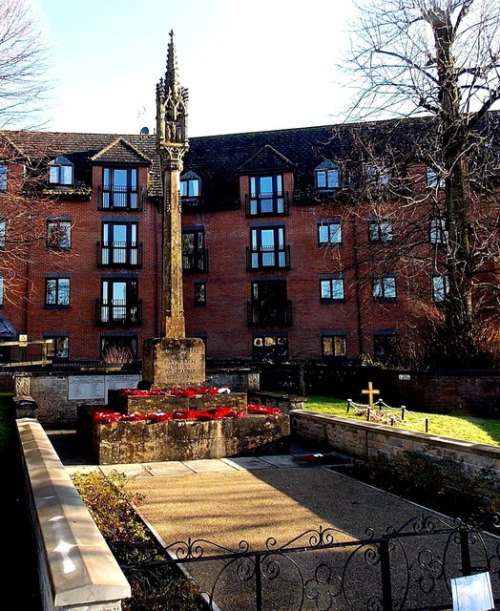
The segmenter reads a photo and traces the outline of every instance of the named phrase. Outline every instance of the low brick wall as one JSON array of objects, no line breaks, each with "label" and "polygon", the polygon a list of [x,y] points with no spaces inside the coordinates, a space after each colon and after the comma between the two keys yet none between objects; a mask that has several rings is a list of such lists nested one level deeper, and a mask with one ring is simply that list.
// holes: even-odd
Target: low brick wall
[{"label": "low brick wall", "polygon": [[395,459],[403,452],[410,451],[424,454],[439,459],[447,458],[462,463],[464,470],[471,475],[476,475],[483,469],[490,469],[500,478],[500,448],[483,444],[478,444],[446,438],[427,433],[414,432],[380,424],[356,421],[339,417],[298,410],[290,413],[291,439],[316,443],[320,446],[363,459],[381,454],[390,459]]},{"label": "low brick wall", "polygon": [[251,415],[244,418],[227,418],[219,420],[201,422],[197,421],[173,420],[155,423],[135,422],[94,423],[93,432],[93,455],[98,464],[119,464],[216,458],[244,455],[274,454],[288,452],[289,437],[290,429],[288,416]]},{"label": "low brick wall", "polygon": [[35,543],[37,547],[38,566],[43,607],[44,611],[120,611],[122,600],[131,596],[131,588],[71,480],[40,424],[32,419],[16,420],[25,472],[25,483],[30,504]]}]

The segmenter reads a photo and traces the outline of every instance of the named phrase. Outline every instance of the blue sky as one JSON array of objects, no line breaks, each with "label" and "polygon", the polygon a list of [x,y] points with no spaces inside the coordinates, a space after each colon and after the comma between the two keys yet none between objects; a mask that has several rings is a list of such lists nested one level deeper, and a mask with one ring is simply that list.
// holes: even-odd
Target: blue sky
[{"label": "blue sky", "polygon": [[348,96],[343,73],[336,67],[349,43],[347,21],[352,13],[350,0],[312,0],[308,3],[301,0],[133,0],[31,0],[37,8],[49,49],[51,66],[49,76],[55,86],[48,108],[47,128],[56,131],[138,133],[144,125],[154,130],[155,114],[154,100],[156,83],[164,73],[169,31],[174,29],[181,84],[189,89],[189,133],[193,136],[318,125],[340,121],[346,109]]}]

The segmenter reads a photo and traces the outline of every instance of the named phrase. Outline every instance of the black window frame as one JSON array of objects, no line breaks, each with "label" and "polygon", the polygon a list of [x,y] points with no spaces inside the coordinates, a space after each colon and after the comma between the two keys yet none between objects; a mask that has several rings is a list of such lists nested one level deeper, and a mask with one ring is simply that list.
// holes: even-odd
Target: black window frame
[{"label": "black window frame", "polygon": [[[67,219],[48,219],[46,226],[46,246],[49,250],[60,251],[69,251],[72,247],[72,222]],[[65,238],[67,237],[68,245],[61,245]],[[62,239],[57,239],[59,234]]]},{"label": "black window frame", "polygon": [[[248,207],[248,216],[254,217],[258,216],[283,215],[287,215],[286,195],[284,189],[284,177],[282,173],[270,173],[268,174],[258,174],[249,176]],[[262,191],[262,181],[270,178],[272,189],[271,191]],[[271,210],[263,209],[264,202],[271,201]]]},{"label": "black window frame", "polygon": [[0,250],[5,250],[6,246],[7,226],[7,219],[1,218],[0,219]]},{"label": "black window frame", "polygon": [[[377,303],[394,303],[397,299],[397,288],[396,275],[393,273],[387,273],[378,275],[372,278],[372,294],[373,300]],[[395,295],[389,295],[387,294],[392,284]],[[377,287],[380,287],[380,294],[377,295],[378,291]]]},{"label": "black window frame", "polygon": [[[432,294],[432,298],[435,304],[439,305],[444,303],[449,292],[450,287],[449,276],[446,274],[434,274],[431,279]],[[442,281],[442,286],[438,287],[437,285],[437,281]]]},{"label": "black window frame", "polygon": [[[183,227],[181,240],[182,242],[182,266],[184,272],[203,273],[208,272],[208,252],[206,246],[206,235],[204,227]],[[191,241],[187,240],[189,236],[193,236]]]},{"label": "black window frame", "polygon": [[9,169],[7,164],[0,164],[0,192],[6,192],[8,189],[8,179]]},{"label": "black window frame", "polygon": [[[140,324],[141,320],[141,301],[139,298],[139,280],[137,276],[132,277],[120,276],[106,276],[101,278],[100,295],[100,312],[99,321],[104,324],[114,324],[119,323],[136,324]],[[114,299],[114,284],[125,284],[125,299]]]},{"label": "black window frame", "polygon": [[[320,297],[320,303],[325,304],[337,303],[341,303],[345,302],[345,282],[343,276],[335,274],[327,277],[322,277],[319,279]],[[334,285],[335,284],[340,283],[342,290],[342,297],[334,297]],[[323,288],[327,283],[329,287],[329,296],[327,297],[323,296]]]},{"label": "black window frame", "polygon": [[[289,247],[286,243],[285,225],[278,225],[250,226],[250,243],[248,267],[250,271],[259,270],[282,270],[290,268],[289,253]],[[262,242],[263,232],[272,232],[273,238],[273,247],[266,247]]]},{"label": "black window frame", "polygon": [[[314,182],[316,190],[323,191],[333,191],[339,189],[341,185],[341,172],[338,164],[328,160],[326,160],[315,168]],[[321,176],[324,180],[320,181]],[[320,182],[324,182],[324,184],[319,184]]]},{"label": "black window frame", "polygon": [[207,282],[204,280],[196,280],[193,285],[193,293],[194,303],[195,307],[206,307],[207,303]]},{"label": "black window frame", "polygon": [[[342,229],[342,219],[324,219],[317,222],[317,232],[318,246],[324,248],[339,246],[343,244]],[[323,241],[321,234],[326,227],[327,233],[327,239]],[[332,237],[338,237],[340,239],[332,240]]]},{"label": "black window frame", "polygon": [[[338,332],[323,332],[321,335],[321,353],[323,358],[332,358],[338,359],[343,358],[347,358],[347,334]],[[340,354],[337,353],[336,348],[336,340],[342,340],[343,348],[343,352]],[[330,340],[332,348],[331,352],[329,353],[325,350],[325,346],[326,340]]]},{"label": "black window frame", "polygon": [[[289,358],[289,340],[288,333],[254,333],[252,336],[252,359],[259,360],[263,360],[268,358],[285,359]],[[285,346],[284,350],[279,348],[275,350],[255,350],[260,347],[256,344],[260,340],[262,340],[260,348],[266,348],[266,340],[268,344],[267,347],[271,348],[271,343],[275,346]]]},{"label": "black window frame", "polygon": [[[112,220],[103,220],[101,227],[101,243],[100,248],[99,265],[105,267],[112,266],[135,267],[140,266],[141,262],[141,249],[139,239],[139,224],[137,220],[131,220],[114,219]],[[115,241],[114,236],[115,232],[115,228],[120,226],[125,227],[126,234],[126,238],[125,242]],[[135,229],[135,241],[133,238]],[[107,233],[107,240],[105,238]]]},{"label": "black window frame", "polygon": [[429,244],[436,246],[442,246],[447,243],[448,235],[446,224],[446,220],[443,216],[439,215],[435,215],[430,218],[429,223]]},{"label": "black window frame", "polygon": [[[389,242],[392,242],[394,237],[392,220],[385,218],[368,219],[368,238],[370,243],[374,243],[385,244]],[[387,229],[387,224],[389,228]]]},{"label": "black window frame", "polygon": [[[102,167],[101,205],[101,209],[106,210],[132,210],[137,211],[142,209],[142,204],[140,195],[139,178],[139,168],[136,166],[120,166],[106,165]],[[126,185],[116,184],[115,174],[118,172],[126,172]]]},{"label": "black window frame", "polygon": [[[48,164],[49,168],[48,185],[53,186],[68,187],[74,185],[74,164],[65,157],[61,156],[55,159]],[[68,167],[70,170],[70,180],[67,180],[65,174]]]},{"label": "black window frame", "polygon": [[[47,276],[45,279],[45,308],[50,309],[68,309],[71,304],[71,278],[68,276]],[[54,289],[49,290],[49,286],[54,282]],[[67,289],[62,288],[62,283],[67,283]],[[62,301],[61,299],[66,296],[67,294],[67,301]],[[53,294],[54,298],[49,301],[49,297]]]},{"label": "black window frame", "polygon": [[[65,333],[44,333],[44,339],[48,339],[52,340],[52,344],[48,346],[47,353],[48,357],[57,361],[62,360],[69,360],[69,334]],[[60,345],[61,341],[65,344],[65,348],[62,350]]]}]

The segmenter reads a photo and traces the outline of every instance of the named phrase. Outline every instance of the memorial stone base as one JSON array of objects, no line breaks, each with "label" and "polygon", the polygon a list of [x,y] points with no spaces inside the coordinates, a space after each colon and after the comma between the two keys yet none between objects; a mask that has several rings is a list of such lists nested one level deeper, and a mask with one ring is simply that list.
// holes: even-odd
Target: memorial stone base
[{"label": "memorial stone base", "polygon": [[203,341],[198,338],[182,338],[178,339],[162,338],[153,338],[145,341],[143,347],[143,379],[153,388],[186,388],[203,385],[205,379],[205,349]]}]

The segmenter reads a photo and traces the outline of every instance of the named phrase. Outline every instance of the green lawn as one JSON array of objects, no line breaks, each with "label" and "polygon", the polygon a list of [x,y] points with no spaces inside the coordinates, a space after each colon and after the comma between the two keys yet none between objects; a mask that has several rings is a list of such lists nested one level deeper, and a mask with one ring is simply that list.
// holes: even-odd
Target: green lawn
[{"label": "green lawn", "polygon": [[[471,416],[452,416],[421,412],[407,411],[404,422],[397,422],[395,426],[399,429],[403,428],[416,431],[425,432],[425,418],[429,419],[429,433],[470,442],[500,446],[500,420],[475,417]],[[353,408],[347,413],[347,400],[330,397],[318,396],[309,396],[305,406],[307,410],[366,421],[366,416],[355,416]],[[385,410],[385,413],[401,417],[401,409]]]}]

